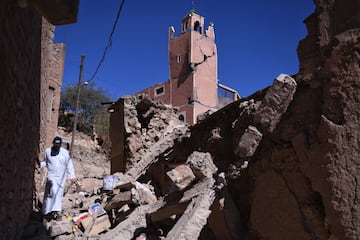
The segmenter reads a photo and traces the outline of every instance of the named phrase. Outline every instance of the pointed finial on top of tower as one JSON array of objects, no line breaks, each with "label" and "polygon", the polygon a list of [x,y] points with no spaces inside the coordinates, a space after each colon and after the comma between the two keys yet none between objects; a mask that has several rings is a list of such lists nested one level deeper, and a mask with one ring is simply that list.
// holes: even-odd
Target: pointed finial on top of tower
[{"label": "pointed finial on top of tower", "polygon": [[195,2],[196,1],[192,0],[192,7],[190,11],[191,13],[196,12],[195,9]]},{"label": "pointed finial on top of tower", "polygon": [[195,2],[196,1],[192,0],[192,7],[186,16],[192,16],[193,12],[194,13],[198,14],[195,9]]}]

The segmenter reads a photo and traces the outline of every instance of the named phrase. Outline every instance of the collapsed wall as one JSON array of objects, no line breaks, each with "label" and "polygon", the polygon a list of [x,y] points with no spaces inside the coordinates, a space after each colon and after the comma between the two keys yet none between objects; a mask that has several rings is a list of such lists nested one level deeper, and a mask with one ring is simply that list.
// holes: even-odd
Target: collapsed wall
[{"label": "collapsed wall", "polygon": [[173,130],[175,126],[184,124],[178,118],[176,109],[171,106],[159,102],[155,102],[148,98],[138,99],[135,97],[122,97],[108,109],[111,113],[110,120],[110,135],[112,143],[111,164],[111,173],[118,172],[123,172],[129,169],[141,159],[148,151],[151,146]]}]

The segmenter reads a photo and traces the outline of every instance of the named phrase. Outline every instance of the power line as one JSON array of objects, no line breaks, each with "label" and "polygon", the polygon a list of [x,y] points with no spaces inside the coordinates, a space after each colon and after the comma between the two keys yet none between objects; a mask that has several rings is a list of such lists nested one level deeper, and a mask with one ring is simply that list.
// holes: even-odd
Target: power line
[{"label": "power line", "polygon": [[[65,65],[68,66],[69,66],[75,69],[78,69],[78,65],[71,61],[66,60]],[[91,76],[92,72],[91,72],[87,69],[84,67],[83,66],[84,75]],[[98,76],[94,78],[96,79],[95,80],[97,79],[103,81],[104,81],[104,79]],[[87,77],[83,77],[86,79],[87,79]]]},{"label": "power line", "polygon": [[102,58],[100,60],[96,69],[94,73],[88,82],[92,81],[103,63],[105,59],[106,55],[111,47],[112,45],[112,38],[116,28],[123,6],[125,2],[125,0],[122,0],[122,1],[118,10],[117,15],[112,28],[111,32],[109,36],[108,41],[105,47]]}]

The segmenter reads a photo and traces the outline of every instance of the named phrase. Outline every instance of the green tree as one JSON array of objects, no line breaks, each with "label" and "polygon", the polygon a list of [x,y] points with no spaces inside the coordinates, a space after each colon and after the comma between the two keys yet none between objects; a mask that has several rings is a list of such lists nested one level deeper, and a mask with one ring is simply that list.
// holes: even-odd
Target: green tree
[{"label": "green tree", "polygon": [[[85,133],[90,136],[92,136],[92,130],[95,125],[95,129],[101,129],[102,133],[101,134],[107,133],[109,128],[109,114],[106,113],[106,106],[102,105],[103,102],[111,102],[110,97],[108,93],[104,90],[100,88],[96,87],[95,82],[91,82],[87,85],[82,85],[81,87],[79,105],[77,130]],[[60,104],[59,125],[65,128],[70,131],[73,127],[74,116],[76,104],[77,94],[77,84],[73,85],[70,85],[64,88],[61,92]]]}]

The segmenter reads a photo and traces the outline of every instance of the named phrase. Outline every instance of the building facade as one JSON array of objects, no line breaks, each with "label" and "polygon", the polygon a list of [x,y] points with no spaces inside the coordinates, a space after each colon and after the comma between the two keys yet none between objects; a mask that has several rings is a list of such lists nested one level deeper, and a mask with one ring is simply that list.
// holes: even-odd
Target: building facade
[{"label": "building facade", "polygon": [[169,73],[170,79],[167,81],[142,90],[135,94],[139,99],[146,95],[154,100],[160,100],[166,104],[170,104],[179,109],[179,118],[189,124],[195,124],[198,116],[203,113],[209,111],[213,112],[230,102],[239,99],[237,91],[218,83],[217,72],[217,51],[215,39],[214,25],[211,23],[205,30],[204,18],[192,8],[182,20],[181,25],[181,31],[179,35],[175,35],[175,31],[174,27],[169,27],[169,38],[168,42],[169,48]]},{"label": "building facade", "polygon": [[53,138],[55,137],[57,130],[59,111],[61,89],[63,76],[66,47],[64,43],[54,43],[55,26],[44,18],[42,22],[41,61],[41,100],[40,111],[44,116],[40,119],[41,123],[40,133],[41,131],[40,146],[40,159],[41,157],[45,147],[51,146]]}]

